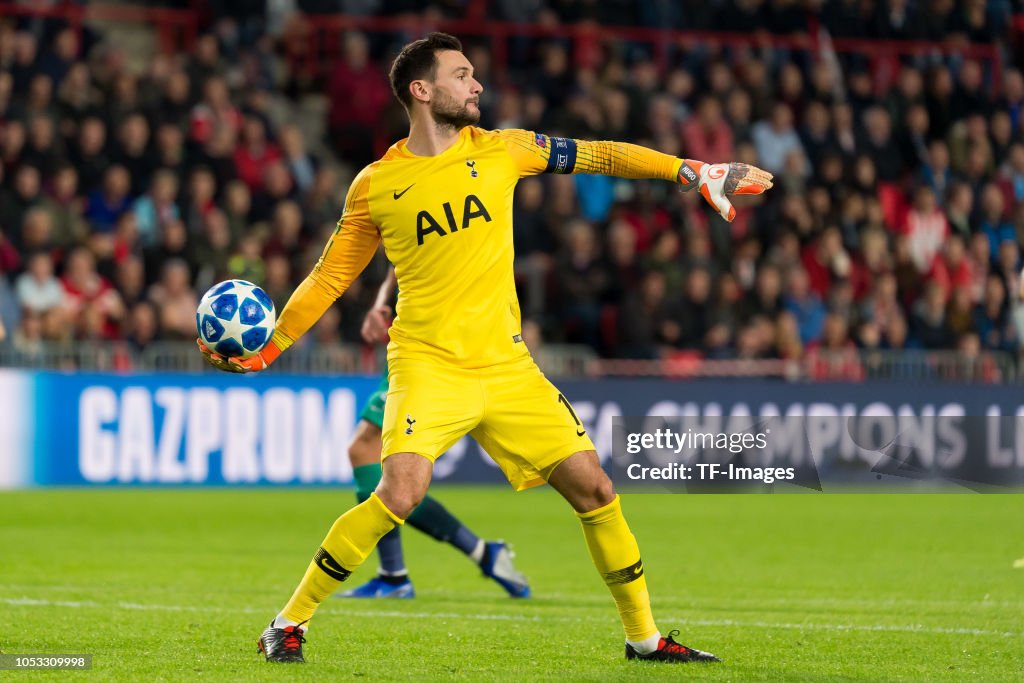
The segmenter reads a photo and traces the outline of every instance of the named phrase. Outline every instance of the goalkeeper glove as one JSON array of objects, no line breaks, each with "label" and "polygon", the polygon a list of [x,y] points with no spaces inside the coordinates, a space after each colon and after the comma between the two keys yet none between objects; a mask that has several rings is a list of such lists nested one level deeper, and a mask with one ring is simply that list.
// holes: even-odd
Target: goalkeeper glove
[{"label": "goalkeeper glove", "polygon": [[745,195],[760,194],[773,186],[771,173],[744,163],[737,162],[712,164],[684,158],[677,176],[684,192],[697,187],[704,199],[726,220],[731,222],[735,218],[736,212],[727,195]]},{"label": "goalkeeper glove", "polygon": [[282,351],[272,340],[266,344],[261,351],[248,358],[226,358],[215,353],[206,346],[201,339],[197,339],[198,348],[208,362],[215,367],[223,371],[238,373],[258,372],[267,368],[280,355]]}]

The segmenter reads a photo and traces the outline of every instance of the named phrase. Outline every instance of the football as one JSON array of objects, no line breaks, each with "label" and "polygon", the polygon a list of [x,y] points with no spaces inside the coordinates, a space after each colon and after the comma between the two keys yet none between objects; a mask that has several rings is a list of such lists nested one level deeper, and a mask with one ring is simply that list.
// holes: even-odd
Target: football
[{"label": "football", "polygon": [[205,293],[199,303],[196,315],[197,332],[203,343],[214,352],[224,357],[247,358],[259,352],[271,338],[275,327],[276,315],[272,299],[258,286],[245,280],[233,279],[216,284]]}]

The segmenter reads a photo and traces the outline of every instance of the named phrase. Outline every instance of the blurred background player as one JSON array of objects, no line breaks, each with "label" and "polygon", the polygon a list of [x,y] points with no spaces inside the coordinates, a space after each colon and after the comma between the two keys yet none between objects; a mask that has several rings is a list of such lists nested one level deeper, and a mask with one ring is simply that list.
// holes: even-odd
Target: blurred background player
[{"label": "blurred background player", "polygon": [[[406,521],[412,526],[437,540],[451,544],[478,565],[485,576],[494,580],[514,598],[529,598],[530,590],[526,577],[515,568],[508,545],[501,541],[484,542],[432,496],[427,495]],[[368,499],[381,480],[382,427],[388,383],[386,366],[381,382],[360,413],[360,419],[348,451],[356,487],[357,502],[361,503]],[[340,597],[361,598],[412,598],[416,594],[405,563],[400,531],[397,526],[378,541],[377,550],[380,566],[378,575],[363,585],[343,593]],[[393,267],[379,288],[374,307],[366,314],[361,331],[364,340],[373,344],[387,342],[392,310],[389,304],[394,294],[395,277]]]}]

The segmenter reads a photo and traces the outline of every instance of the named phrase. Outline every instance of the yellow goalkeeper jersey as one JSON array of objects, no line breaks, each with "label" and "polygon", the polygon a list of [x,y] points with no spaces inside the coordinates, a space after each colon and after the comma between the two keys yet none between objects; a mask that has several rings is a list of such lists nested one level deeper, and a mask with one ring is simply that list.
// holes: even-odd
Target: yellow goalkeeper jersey
[{"label": "yellow goalkeeper jersey", "polygon": [[279,317],[273,341],[283,350],[303,334],[349,286],[372,258],[380,239],[395,270],[399,293],[388,353],[389,361],[412,358],[441,361],[466,368],[487,367],[529,354],[521,338],[521,318],[514,284],[512,225],[514,187],[520,178],[541,173],[591,173],[676,180],[682,160],[635,145],[611,142],[589,142],[552,137],[523,130],[488,131],[466,126],[452,146],[436,156],[416,156],[407,150],[405,139],[394,144],[381,159],[364,168],[353,181],[347,196],[343,214],[316,267],[295,291]]}]

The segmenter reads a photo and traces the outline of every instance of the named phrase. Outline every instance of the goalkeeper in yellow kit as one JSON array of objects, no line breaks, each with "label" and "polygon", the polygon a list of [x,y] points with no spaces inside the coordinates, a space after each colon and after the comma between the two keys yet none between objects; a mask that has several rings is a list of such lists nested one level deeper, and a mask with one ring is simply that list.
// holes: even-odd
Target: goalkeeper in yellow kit
[{"label": "goalkeeper in yellow kit", "polygon": [[318,606],[368,557],[381,537],[408,517],[428,490],[434,460],[469,432],[497,463],[517,491],[547,482],[569,502],[579,519],[593,561],[611,593],[624,627],[626,658],[670,662],[715,661],[714,655],[684,646],[659,631],[652,614],[640,552],[589,437],[569,402],[539,371],[523,342],[513,274],[512,209],[514,188],[521,177],[543,173],[597,173],[629,178],[660,178],[700,192],[726,221],[735,216],[727,194],[757,194],[771,187],[771,174],[740,163],[712,164],[677,158],[634,145],[615,142],[588,142],[520,130],[486,131],[478,128],[480,86],[457,38],[437,32],[404,47],[389,72],[393,91],[409,112],[410,133],[354,178],[338,225],[312,272],[294,292],[281,314],[272,340],[261,353],[246,360],[226,360],[201,349],[221,369],[241,372],[263,370],[313,325],[367,265],[381,240],[395,271],[400,292],[388,347],[389,385],[383,423],[382,480],[372,495],[335,520],[289,601],[261,635],[258,646],[269,661],[301,661],[305,629]]}]

